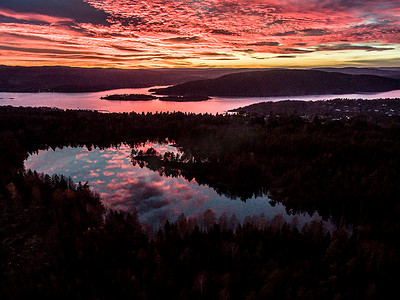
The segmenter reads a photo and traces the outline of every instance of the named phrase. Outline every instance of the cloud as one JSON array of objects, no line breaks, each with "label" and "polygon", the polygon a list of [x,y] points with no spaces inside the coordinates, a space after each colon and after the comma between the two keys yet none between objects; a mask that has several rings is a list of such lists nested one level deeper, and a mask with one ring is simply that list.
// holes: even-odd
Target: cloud
[{"label": "cloud", "polygon": [[246,53],[252,53],[256,51],[253,49],[235,49],[232,51]]},{"label": "cloud", "polygon": [[116,45],[112,45],[112,47],[118,50],[132,52],[143,52],[143,50],[133,48],[124,46]]},{"label": "cloud", "polygon": [[107,177],[115,175],[115,172],[108,171],[104,171],[103,174],[103,175]]},{"label": "cloud", "polygon": [[141,201],[145,201],[151,198],[155,197],[159,197],[163,195],[163,191],[160,185],[155,184],[153,183],[149,183],[143,178],[139,178],[139,181],[135,183],[130,183],[128,191],[132,194],[133,194],[136,199],[140,199]]},{"label": "cloud", "polygon": [[211,52],[203,52],[198,54],[201,54],[199,55],[210,56],[222,56],[220,57],[227,56],[233,56],[233,54],[231,53],[227,53]]},{"label": "cloud", "polygon": [[179,37],[176,37],[164,39],[164,41],[170,42],[181,43],[188,43],[199,42],[201,39],[197,36],[183,36]]},{"label": "cloud", "polygon": [[253,43],[246,44],[249,46],[279,46],[280,44],[279,42],[265,41],[262,41]]},{"label": "cloud", "polygon": [[0,33],[0,41],[3,40],[25,40],[34,41],[49,42],[53,42],[53,40],[49,38],[33,35],[25,35],[14,33]]},{"label": "cloud", "polygon": [[278,32],[273,35],[278,36],[289,36],[296,35],[297,33],[296,31],[290,30],[292,31]]},{"label": "cloud", "polygon": [[14,20],[32,21],[36,23],[48,23],[52,24],[55,23],[70,22],[73,20],[69,18],[57,17],[52,16],[36,13],[26,13],[16,12],[12,10],[8,9],[5,9],[0,7],[0,16],[8,18],[9,21]]},{"label": "cloud", "polygon": [[17,14],[31,14],[45,15],[49,17],[59,17],[73,20],[76,22],[80,23],[107,24],[108,14],[95,8],[82,0],[11,0],[13,1],[5,0],[0,0],[0,8],[8,9],[13,11]]},{"label": "cloud", "polygon": [[275,58],[295,58],[298,56],[294,55],[280,55],[278,56],[273,57]]},{"label": "cloud", "polygon": [[321,36],[328,33],[328,31],[323,29],[306,29],[299,31],[302,32],[302,35],[307,36]]},{"label": "cloud", "polygon": [[[6,50],[22,52],[35,53],[57,54],[88,54],[88,52],[86,51],[78,51],[59,49],[49,49],[27,48],[15,47],[0,45],[0,50]],[[92,53],[95,54],[99,54],[97,53]]]},{"label": "cloud", "polygon": [[349,61],[352,63],[361,64],[359,65],[366,66],[376,66],[377,64],[381,66],[387,67],[391,67],[394,65],[400,65],[400,57],[396,58],[391,58],[371,59],[367,59],[369,58],[361,59],[356,59]]},{"label": "cloud", "polygon": [[338,51],[355,50],[376,51],[382,51],[393,50],[396,48],[390,47],[379,47],[367,45],[355,45],[346,43],[342,43],[343,44],[318,45],[317,49],[319,51]]},{"label": "cloud", "polygon": [[[319,62],[325,65],[352,61],[352,52],[364,49],[371,60],[376,51],[393,54],[385,51],[396,49],[400,46],[400,2],[393,0],[351,0],[347,1],[319,0],[296,1],[258,0],[228,1],[224,0],[152,1],[106,0],[0,0],[0,44],[3,48],[0,64],[59,65],[126,67],[177,67],[181,66],[216,67],[227,66],[250,67],[254,64],[258,66],[271,66],[277,62],[273,60],[255,61],[267,54],[282,55],[301,52],[290,66]],[[322,61],[334,56],[321,57],[320,51],[331,51],[342,50],[342,58],[326,63]]]},{"label": "cloud", "polygon": [[[168,195],[164,193],[163,187],[157,183],[151,182],[147,182],[145,177],[137,177],[134,182],[124,183],[126,182],[113,183],[109,183],[106,188],[111,191],[113,196],[105,200],[114,207],[126,207],[130,208],[135,207],[139,214],[142,215],[148,212],[153,212],[163,207],[169,205]],[[120,195],[115,191],[119,191]]]},{"label": "cloud", "polygon": [[283,48],[283,53],[308,53],[316,51],[313,49],[306,49],[290,48]]},{"label": "cloud", "polygon": [[204,58],[204,60],[212,60],[227,61],[236,60],[240,60],[240,58]]},{"label": "cloud", "polygon": [[238,34],[240,33],[229,30],[225,29],[213,29],[210,31],[212,34],[221,35],[230,35],[228,36],[240,35]]}]

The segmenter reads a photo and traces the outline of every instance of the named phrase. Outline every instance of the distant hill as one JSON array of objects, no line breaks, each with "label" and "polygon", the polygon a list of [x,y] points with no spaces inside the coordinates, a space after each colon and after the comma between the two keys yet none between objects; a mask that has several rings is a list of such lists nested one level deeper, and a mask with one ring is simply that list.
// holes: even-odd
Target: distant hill
[{"label": "distant hill", "polygon": [[[303,90],[301,85],[304,80],[308,86],[311,80],[313,86],[317,86],[322,89],[322,85],[327,86],[326,90],[330,89],[326,83],[328,79],[324,81],[317,75],[315,80],[306,74],[313,71],[320,71],[334,73],[365,74],[400,79],[400,68],[330,68],[310,70],[264,69],[234,69],[230,68],[216,69],[190,69],[186,68],[170,69],[123,69],[101,68],[53,67],[16,67],[0,65],[0,92],[92,92],[123,88],[134,88],[171,85],[178,85],[186,82],[213,79],[218,80],[212,83],[189,83],[184,87],[185,91],[176,95],[187,95],[192,94],[188,90],[193,89],[198,96],[210,96],[198,91],[206,84],[207,92],[212,91],[214,95],[237,95],[240,91],[240,95],[253,95],[257,90],[261,91],[258,85],[267,86],[261,81],[265,80],[270,82],[272,86],[283,85],[284,90],[288,90],[289,84],[291,88],[296,89],[291,95]],[[372,87],[376,87],[379,91],[391,89],[387,82],[381,86],[379,81],[370,78],[373,83]],[[216,89],[213,85],[220,86],[223,82],[225,88]],[[276,74],[284,73],[285,82]],[[244,90],[247,86],[248,90],[235,91],[242,86]],[[224,75],[231,75],[238,73],[233,77],[224,77]],[[304,78],[300,79],[295,78],[296,74]],[[163,93],[167,95],[173,94],[168,91]],[[363,86],[360,91],[368,91]],[[264,91],[255,95],[265,95]],[[247,73],[255,73],[252,75],[242,75]],[[301,86],[296,88],[294,82]],[[315,93],[321,93],[318,89]],[[279,84],[274,83],[275,79]],[[299,74],[296,72],[304,72]],[[219,77],[223,79],[215,79]]]},{"label": "distant hill", "polygon": [[177,84],[192,80],[215,78],[225,74],[244,71],[236,69],[132,69],[128,70],[120,69],[84,68],[60,67],[22,67],[0,66],[0,92],[92,92],[123,88],[136,88]]},{"label": "distant hill", "polygon": [[170,87],[154,90],[156,94],[165,95],[193,95],[216,96],[247,97],[280,96],[307,95],[338,94],[370,92],[379,92],[400,89],[400,81],[396,79],[383,77],[374,75],[354,75],[335,72],[329,72],[314,70],[302,70],[274,69],[276,70],[244,72],[225,75],[215,79],[199,80],[188,82]]},{"label": "distant hill", "polygon": [[389,67],[371,68],[373,67],[367,68],[346,67],[344,68],[315,68],[312,70],[316,70],[330,72],[336,72],[355,75],[374,75],[391,78],[398,79],[400,79],[400,67]]}]

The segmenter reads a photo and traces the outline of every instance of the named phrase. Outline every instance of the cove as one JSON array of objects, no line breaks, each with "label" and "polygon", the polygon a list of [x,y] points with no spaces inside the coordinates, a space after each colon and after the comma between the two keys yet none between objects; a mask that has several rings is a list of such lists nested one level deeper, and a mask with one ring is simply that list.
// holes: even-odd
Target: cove
[{"label": "cove", "polygon": [[149,89],[160,87],[154,86],[155,87],[143,88],[119,89],[99,92],[81,93],[18,93],[0,92],[0,105],[3,106],[7,105],[29,107],[54,107],[62,109],[75,109],[96,110],[104,112],[134,112],[138,113],[157,112],[174,112],[201,113],[224,113],[230,110],[256,103],[268,101],[297,100],[307,101],[324,100],[328,100],[337,98],[360,99],[400,98],[400,90],[379,93],[351,94],[320,95],[273,97],[213,97],[209,101],[188,102],[161,101],[157,99],[148,101],[113,101],[101,99],[103,97],[114,94],[150,94]]}]

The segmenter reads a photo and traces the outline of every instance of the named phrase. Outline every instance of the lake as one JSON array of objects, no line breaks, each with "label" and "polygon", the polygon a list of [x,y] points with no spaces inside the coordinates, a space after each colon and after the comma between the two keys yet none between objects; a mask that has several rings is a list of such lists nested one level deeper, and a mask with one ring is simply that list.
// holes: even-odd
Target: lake
[{"label": "lake", "polygon": [[304,100],[304,101],[342,98],[357,99],[400,98],[400,90],[396,90],[382,93],[355,94],[337,95],[288,96],[286,97],[255,97],[241,98],[213,97],[210,101],[196,102],[172,102],[155,100],[145,101],[112,101],[99,99],[102,97],[113,94],[150,94],[149,89],[158,87],[150,87],[148,88],[121,89],[98,92],[81,93],[0,93],[0,105],[43,107],[55,107],[63,109],[83,109],[96,110],[108,112],[135,112],[140,113],[145,112],[172,112],[176,111],[192,113],[223,113],[229,110],[265,101],[296,100]]},{"label": "lake", "polygon": [[[84,147],[41,150],[29,156],[25,163],[26,168],[51,175],[60,174],[72,178],[75,183],[82,182],[88,182],[91,189],[99,194],[104,205],[108,208],[130,212],[136,208],[141,222],[146,222],[156,227],[163,223],[166,219],[173,221],[182,213],[187,217],[196,217],[202,214],[205,210],[210,209],[214,212],[217,218],[224,213],[230,216],[235,214],[240,222],[247,216],[259,215],[263,214],[270,219],[277,215],[281,215],[285,220],[290,222],[294,216],[286,213],[285,207],[281,204],[271,205],[268,196],[253,197],[244,202],[239,199],[232,199],[218,193],[208,185],[200,185],[193,179],[189,181],[182,177],[168,177],[144,167],[132,164],[131,156],[132,147],[124,145],[102,149],[97,148],[89,150]],[[135,149],[146,151],[150,146],[162,154],[168,151],[178,153],[177,148],[170,144],[149,143],[149,142]],[[307,214],[296,214],[300,226],[306,222],[321,219],[316,212],[312,217]]]}]

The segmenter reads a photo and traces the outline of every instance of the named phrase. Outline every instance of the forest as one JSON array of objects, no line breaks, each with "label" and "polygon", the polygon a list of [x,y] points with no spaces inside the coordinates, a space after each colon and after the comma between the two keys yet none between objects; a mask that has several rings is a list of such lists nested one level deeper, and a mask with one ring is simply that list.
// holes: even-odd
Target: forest
[{"label": "forest", "polygon": [[[267,121],[259,115],[223,115],[170,113],[116,114],[61,109],[0,107],[0,277],[0,295],[1,299],[42,298],[112,299],[119,298],[155,299],[164,297],[180,299],[388,299],[399,281],[400,185],[400,117],[380,115],[372,116],[360,115],[341,120],[304,119],[296,115],[272,114]],[[262,215],[249,217],[242,225],[224,215],[217,219],[211,210],[205,211],[202,220],[187,218],[182,214],[177,220],[169,220],[155,232],[139,222],[136,211],[129,213],[106,210],[97,194],[90,191],[88,183],[75,183],[69,178],[39,174],[24,169],[24,158],[40,149],[83,145],[102,148],[125,143],[133,146],[150,140],[163,142],[167,139],[175,143],[183,153],[180,157],[168,152],[162,156],[152,149],[144,153],[131,152],[132,162],[168,175],[195,178],[197,182],[211,186],[220,193],[244,201],[254,195],[268,192],[272,202],[284,204],[289,212],[316,211],[326,219],[331,218],[337,229],[328,231],[322,222],[315,221],[300,228],[294,222],[286,223],[279,216],[267,221]]]}]

